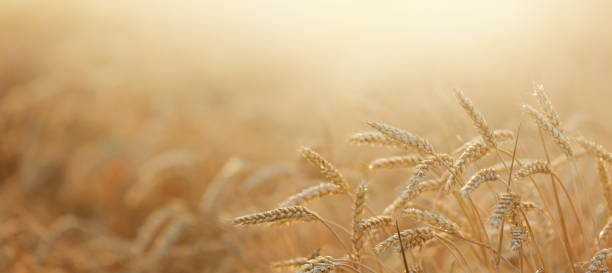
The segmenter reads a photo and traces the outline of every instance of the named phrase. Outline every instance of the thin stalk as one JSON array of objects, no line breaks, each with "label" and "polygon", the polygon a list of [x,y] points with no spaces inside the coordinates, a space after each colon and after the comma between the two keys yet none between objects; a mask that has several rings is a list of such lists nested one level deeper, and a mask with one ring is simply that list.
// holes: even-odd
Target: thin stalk
[{"label": "thin stalk", "polygon": [[[568,257],[570,269],[572,273],[576,273],[574,266],[574,258],[572,254],[566,225],[559,199],[558,194],[557,186],[554,181],[554,177],[551,172],[551,182],[553,190],[555,202],[556,204],[562,230],[562,236],[564,243],[565,252]],[[538,130],[543,147],[548,164],[550,164],[550,159],[542,133],[540,128]]]}]

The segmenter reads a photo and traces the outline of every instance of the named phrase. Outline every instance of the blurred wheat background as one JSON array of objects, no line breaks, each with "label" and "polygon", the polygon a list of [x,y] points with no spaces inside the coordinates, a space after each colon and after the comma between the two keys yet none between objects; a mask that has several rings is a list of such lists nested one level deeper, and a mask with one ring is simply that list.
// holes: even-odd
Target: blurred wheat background
[{"label": "blurred wheat background", "polygon": [[[308,254],[317,247],[333,249],[334,239],[322,229],[299,228],[279,238],[261,229],[237,230],[229,224],[234,216],[270,209],[319,177],[299,156],[299,146],[313,147],[340,168],[351,181],[370,179],[373,209],[380,210],[398,194],[392,189],[411,172],[370,172],[364,166],[383,151],[353,147],[345,142],[351,134],[364,130],[366,121],[384,121],[426,137],[440,149],[452,149],[478,134],[451,95],[454,87],[466,91],[493,127],[515,129],[523,117],[520,104],[533,101],[531,94],[535,82],[544,84],[567,129],[578,135],[586,135],[611,148],[612,114],[612,4],[608,1],[421,2],[411,1],[308,1],[291,3],[284,1],[31,1],[5,0],[0,3],[0,268],[6,272],[269,272],[269,262]],[[166,208],[175,210],[165,228],[147,240],[142,229],[154,213]],[[336,211],[335,204],[348,210],[352,205],[345,199],[323,200],[315,206],[347,223],[350,213]],[[556,272],[569,272],[561,250],[550,261]],[[593,163],[584,178],[597,184]],[[524,149],[538,144],[538,138],[524,141]],[[593,257],[585,246],[580,262]]]}]

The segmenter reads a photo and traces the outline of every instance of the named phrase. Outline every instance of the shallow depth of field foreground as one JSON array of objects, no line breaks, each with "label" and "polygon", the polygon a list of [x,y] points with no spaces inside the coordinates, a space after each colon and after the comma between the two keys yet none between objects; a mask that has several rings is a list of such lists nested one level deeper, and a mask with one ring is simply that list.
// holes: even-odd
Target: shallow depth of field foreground
[{"label": "shallow depth of field foreground", "polygon": [[612,5],[607,1],[572,3],[553,1],[494,3],[479,1],[452,3],[313,1],[290,3],[283,1],[80,1],[6,0],[0,4],[0,272],[154,273],[159,272],[247,273],[270,272],[438,273],[533,272],[560,273],[607,272],[612,256],[612,74]]}]

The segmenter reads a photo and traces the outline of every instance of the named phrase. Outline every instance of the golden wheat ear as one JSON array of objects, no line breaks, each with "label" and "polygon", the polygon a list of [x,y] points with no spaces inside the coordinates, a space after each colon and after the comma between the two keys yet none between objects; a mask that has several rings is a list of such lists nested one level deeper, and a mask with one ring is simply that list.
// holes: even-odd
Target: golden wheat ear
[{"label": "golden wheat ear", "polygon": [[496,181],[500,179],[499,175],[495,169],[480,169],[477,173],[473,175],[463,188],[462,187],[460,191],[463,197],[467,197],[482,184],[485,182]]},{"label": "golden wheat ear", "polygon": [[530,105],[522,105],[525,111],[536,123],[538,127],[552,137],[554,142],[559,146],[568,157],[571,157],[575,154],[568,138],[565,134],[552,124],[539,112]]},{"label": "golden wheat ear", "polygon": [[593,273],[608,272],[608,270],[607,263],[611,256],[611,254],[609,250],[604,248],[599,251],[591,260],[590,266],[588,267],[586,272],[584,273]]},{"label": "golden wheat ear", "polygon": [[404,168],[416,166],[423,159],[419,156],[415,155],[409,155],[405,156],[397,156],[381,158],[375,160],[370,163],[369,166],[370,169],[377,169],[386,168],[384,169],[393,168]]},{"label": "golden wheat ear", "polygon": [[351,236],[352,248],[352,255],[351,259],[355,262],[360,262],[361,258],[361,251],[363,247],[363,238],[364,232],[360,225],[361,220],[362,220],[367,199],[367,185],[363,181],[358,188],[356,194],[353,210],[352,223],[352,232]]},{"label": "golden wheat ear", "polygon": [[459,234],[459,226],[446,218],[442,215],[426,211],[414,208],[410,208],[402,211],[402,215],[408,216],[414,220],[419,222],[424,223],[433,227],[444,231],[451,234]]},{"label": "golden wheat ear", "polygon": [[536,98],[545,118],[549,122],[555,127],[559,129],[562,133],[564,131],[561,125],[559,115],[557,111],[555,110],[549,97],[545,91],[544,93],[544,86],[541,84],[537,84],[534,89],[534,93],[533,93]]},{"label": "golden wheat ear", "polygon": [[612,164],[612,154],[601,145],[594,142],[583,137],[578,137],[574,139],[577,141],[576,142],[582,146],[588,153],[597,158],[600,158],[604,160],[609,164]]},{"label": "golden wheat ear", "polygon": [[401,144],[407,149],[415,149],[423,154],[428,155],[434,155],[435,153],[433,146],[425,139],[408,132],[388,125],[383,123],[377,122],[368,122],[368,125],[377,130],[381,133],[387,138],[391,139],[396,142]]},{"label": "golden wheat ear", "polygon": [[318,168],[323,175],[332,183],[338,186],[340,189],[345,190],[348,188],[348,183],[344,177],[336,167],[312,149],[306,147],[302,147],[301,152],[302,156],[308,160],[311,164]]},{"label": "golden wheat ear", "polygon": [[398,234],[393,235],[375,246],[375,252],[380,253],[385,250],[392,246],[399,244],[400,238],[401,235],[401,240],[403,244],[403,247],[411,249],[421,246],[435,237],[434,231],[430,228],[415,228],[413,229],[407,229]]},{"label": "golden wheat ear", "polygon": [[497,147],[497,142],[492,129],[488,125],[486,121],[480,112],[476,110],[471,100],[465,96],[463,92],[459,90],[455,90],[454,93],[460,104],[465,111],[472,120],[475,126],[478,130],[486,144],[492,147]]},{"label": "golden wheat ear", "polygon": [[318,199],[323,197],[337,194],[343,192],[343,189],[332,183],[321,183],[321,184],[306,189],[297,194],[291,196],[284,202],[279,206],[286,207],[302,205],[312,200]]},{"label": "golden wheat ear", "polygon": [[233,225],[255,225],[267,223],[277,223],[281,222],[285,223],[302,222],[314,221],[318,219],[317,215],[311,211],[307,208],[302,206],[293,206],[291,207],[285,207],[271,210],[259,213],[256,213],[244,216],[238,217],[233,220]]}]

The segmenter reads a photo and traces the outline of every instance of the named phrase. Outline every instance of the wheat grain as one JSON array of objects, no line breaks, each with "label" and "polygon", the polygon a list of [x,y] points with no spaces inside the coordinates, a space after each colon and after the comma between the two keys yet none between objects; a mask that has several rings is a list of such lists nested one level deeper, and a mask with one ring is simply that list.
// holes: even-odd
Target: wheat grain
[{"label": "wheat grain", "polygon": [[385,135],[379,132],[365,132],[363,133],[357,133],[350,137],[348,141],[351,143],[359,145],[382,146],[390,146],[399,147],[402,145],[395,140],[385,137]]},{"label": "wheat grain", "polygon": [[310,260],[306,263],[301,266],[297,273],[324,273],[333,271],[336,267],[335,263],[333,258],[329,256],[320,256]]},{"label": "wheat grain", "polygon": [[[404,247],[410,249],[415,248],[421,246],[427,242],[434,238],[435,234],[431,228],[416,228],[412,229],[407,229],[401,232],[400,233]],[[399,237],[397,233],[375,246],[376,253],[380,253],[390,247],[399,243]]]},{"label": "wheat grain", "polygon": [[405,189],[402,192],[399,196],[395,198],[393,202],[386,207],[383,212],[383,215],[389,215],[393,214],[397,210],[405,208],[409,202],[418,196],[423,190],[422,186],[416,185],[417,186],[412,186]]},{"label": "wheat grain", "polygon": [[518,226],[512,226],[511,229],[511,248],[513,251],[517,251],[521,248],[522,244],[525,240],[527,235],[525,226],[520,226],[516,225]]},{"label": "wheat grain", "polygon": [[244,216],[238,217],[233,220],[233,225],[254,225],[266,223],[282,222],[286,223],[297,222],[303,222],[314,221],[318,219],[318,216],[307,208],[302,206],[294,206],[290,207],[285,207],[271,210],[259,213],[256,213]]},{"label": "wheat grain", "polygon": [[455,95],[463,109],[464,109],[472,120],[475,126],[478,130],[486,144],[492,147],[496,147],[497,143],[493,132],[486,122],[484,118],[481,113],[476,110],[471,100],[464,95],[462,91],[458,90],[455,90]]},{"label": "wheat grain", "polygon": [[294,195],[290,197],[284,202],[279,207],[286,207],[302,205],[312,200],[322,198],[322,197],[336,194],[344,192],[343,190],[335,184],[329,183],[320,183],[319,185],[315,186],[305,189],[299,193]]},{"label": "wheat grain", "polygon": [[545,119],[545,117],[531,106],[529,105],[523,105],[523,107],[536,123],[540,129],[544,131],[552,137],[554,142],[563,150],[566,156],[571,157],[575,154],[574,153],[569,140],[564,133]]},{"label": "wheat grain", "polygon": [[516,194],[508,193],[504,193],[498,201],[494,208],[493,213],[491,217],[491,223],[494,227],[498,227],[502,220],[504,216],[509,216],[515,212],[516,207],[519,202],[519,198]]},{"label": "wheat grain", "polygon": [[608,217],[607,223],[606,224],[602,229],[600,232],[598,237],[600,242],[605,243],[609,243],[611,238],[612,232],[612,217]]},{"label": "wheat grain", "polygon": [[539,104],[544,116],[548,122],[550,122],[553,126],[557,128],[562,132],[564,131],[561,126],[559,115],[555,110],[549,97],[544,91],[544,88],[541,84],[536,86],[534,90],[534,97],[535,95]]},{"label": "wheat grain", "polygon": [[516,175],[515,179],[519,179],[532,176],[532,175],[539,174],[550,174],[551,170],[550,166],[547,161],[541,160],[537,160],[525,164],[520,168]]},{"label": "wheat grain", "polygon": [[539,209],[537,210],[541,209],[538,205],[533,202],[525,201],[521,201],[520,204],[521,209],[526,210]]},{"label": "wheat grain", "polygon": [[300,258],[297,258],[286,260],[271,263],[271,267],[274,269],[293,269],[298,268],[307,263],[309,259],[302,257],[298,257]]},{"label": "wheat grain", "polygon": [[481,159],[482,158],[492,151],[492,147],[481,141],[476,141],[467,147],[453,163],[453,173],[449,177],[447,184],[448,187],[452,187],[459,184],[457,177],[461,175],[466,167],[471,163]]},{"label": "wheat grain", "polygon": [[365,232],[366,232],[378,229],[392,224],[392,217],[385,215],[381,215],[383,216],[377,216],[371,217],[360,222],[359,225],[361,229]]},{"label": "wheat grain", "polygon": [[[497,143],[505,142],[513,139],[514,137],[514,132],[510,130],[504,129],[497,129],[493,131],[493,134],[495,138]],[[477,142],[485,143],[486,144],[483,139],[480,135],[468,141],[463,144],[458,148],[453,151],[453,155],[461,154],[462,153],[471,145]]]},{"label": "wheat grain", "polygon": [[367,192],[367,186],[363,183],[361,183],[357,191],[353,209],[352,226],[352,233],[351,237],[352,247],[352,259],[356,262],[360,262],[361,258],[361,252],[363,245],[363,238],[364,230],[361,228],[360,223],[363,217],[364,209],[366,204]]},{"label": "wheat grain", "polygon": [[459,234],[459,229],[458,225],[452,222],[445,217],[441,215],[434,213],[429,212],[414,208],[410,208],[402,211],[403,215],[405,215],[419,222],[427,224],[436,228],[452,234]]},{"label": "wheat grain", "polygon": [[376,159],[369,164],[369,169],[392,168],[403,168],[416,166],[423,159],[419,156],[413,155],[408,155],[406,156],[396,156]]},{"label": "wheat grain", "polygon": [[499,180],[500,177],[494,169],[482,169],[472,176],[465,186],[461,190],[461,194],[465,197],[467,197],[477,188],[484,182],[493,181]]},{"label": "wheat grain", "polygon": [[430,172],[432,168],[439,166],[448,166],[452,165],[452,161],[451,157],[447,154],[438,154],[433,156],[430,156],[420,161],[418,165],[416,165],[411,181],[408,187],[416,187],[425,176]]},{"label": "wheat grain", "polygon": [[367,124],[380,132],[386,137],[405,146],[407,148],[411,147],[426,155],[433,155],[435,154],[433,146],[425,139],[421,137],[417,136],[405,131],[382,123],[376,122],[370,122]]},{"label": "wheat grain", "polygon": [[602,189],[603,195],[606,202],[608,213],[610,215],[612,215],[612,183],[606,162],[600,158],[598,162],[597,171]]},{"label": "wheat grain", "polygon": [[608,164],[612,164],[612,153],[608,152],[603,146],[596,143],[583,137],[578,137],[574,140],[578,143],[589,153],[597,158],[600,158],[605,160]]},{"label": "wheat grain", "polygon": [[609,249],[602,249],[591,259],[591,263],[590,265],[585,273],[599,273],[608,272],[608,269],[607,264],[611,254],[610,253]]},{"label": "wheat grain", "polygon": [[344,190],[348,188],[348,183],[338,169],[320,155],[311,149],[304,146],[301,150],[302,156],[305,158],[316,167],[318,167],[323,175],[332,183],[337,185],[340,189]]}]

